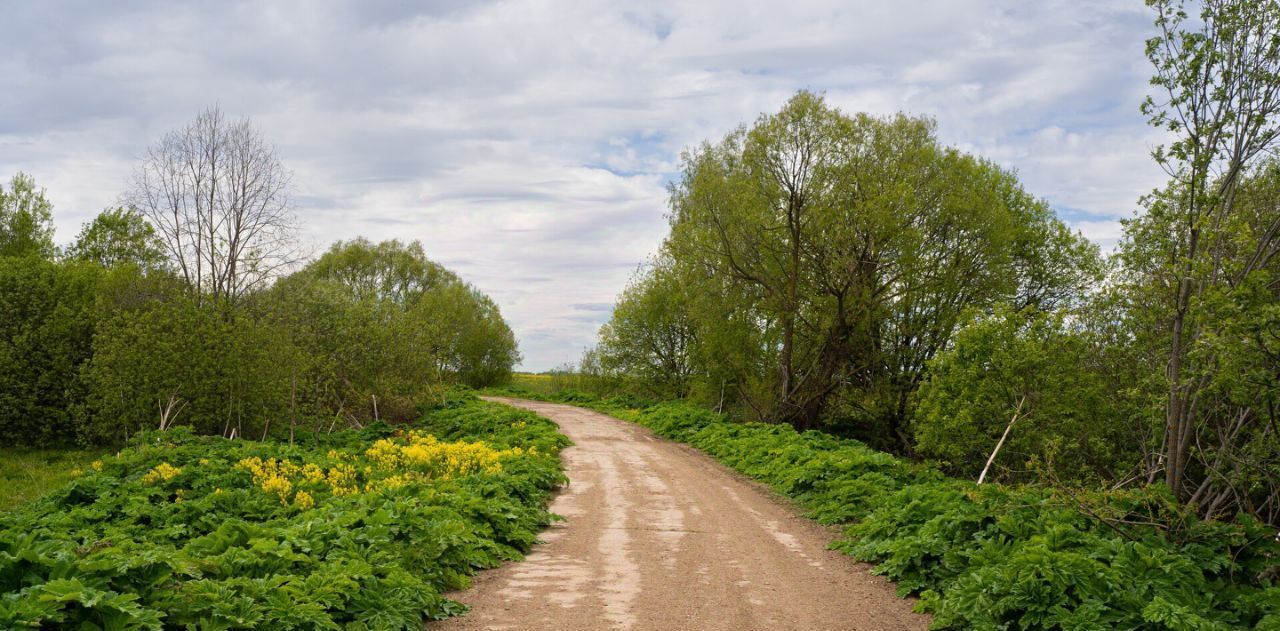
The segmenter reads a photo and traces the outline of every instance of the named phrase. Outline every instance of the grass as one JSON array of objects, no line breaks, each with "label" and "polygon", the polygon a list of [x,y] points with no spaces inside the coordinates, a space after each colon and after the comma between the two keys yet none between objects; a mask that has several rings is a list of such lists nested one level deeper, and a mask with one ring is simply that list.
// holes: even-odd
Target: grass
[{"label": "grass", "polygon": [[75,477],[77,473],[110,452],[103,448],[83,449],[72,448],[54,449],[0,448],[0,511],[11,510],[62,486]]},{"label": "grass", "polygon": [[520,373],[513,373],[511,381],[511,385],[522,390],[550,396],[557,392],[561,389],[553,376],[546,374]]}]

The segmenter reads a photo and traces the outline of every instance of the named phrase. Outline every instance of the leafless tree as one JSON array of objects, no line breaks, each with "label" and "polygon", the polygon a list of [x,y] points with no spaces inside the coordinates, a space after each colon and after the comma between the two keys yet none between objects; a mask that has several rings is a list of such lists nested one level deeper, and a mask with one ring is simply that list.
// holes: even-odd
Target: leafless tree
[{"label": "leafless tree", "polygon": [[168,134],[147,150],[123,201],[141,211],[155,227],[175,267],[198,295],[232,300],[272,278],[275,273],[299,259],[295,219],[289,194],[292,174],[283,167],[274,147],[266,142],[248,118],[230,122],[216,105],[202,113],[186,126]]}]

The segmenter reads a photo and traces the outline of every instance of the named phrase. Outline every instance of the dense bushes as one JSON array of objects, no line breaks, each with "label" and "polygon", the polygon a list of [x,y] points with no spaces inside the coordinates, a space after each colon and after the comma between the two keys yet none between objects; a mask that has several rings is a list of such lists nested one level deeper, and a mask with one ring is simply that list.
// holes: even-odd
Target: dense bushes
[{"label": "dense bushes", "polygon": [[10,445],[120,444],[136,432],[178,424],[202,434],[255,437],[288,436],[301,429],[351,428],[372,420],[411,421],[454,383],[482,386],[506,379],[519,356],[514,335],[491,299],[444,267],[428,259],[419,244],[358,239],[336,244],[320,258],[283,277],[270,276],[230,296],[199,290],[174,269],[152,225],[133,209],[104,210],[62,254],[51,246],[51,208],[29,178],[19,176],[14,194],[0,189],[0,430]]},{"label": "dense bushes", "polygon": [[95,302],[103,270],[93,265],[76,263],[61,265],[32,256],[0,257],[0,433],[8,442],[45,443],[75,435],[74,409],[84,401],[85,389],[80,373],[90,355],[95,318]]},{"label": "dense bushes", "polygon": [[[52,205],[30,177],[20,174],[0,190],[0,430],[10,445],[122,444],[133,433],[177,424],[204,434],[245,437],[292,436],[299,430],[356,427],[367,421],[408,422],[436,403],[453,383],[480,387],[505,380],[520,357],[513,333],[492,299],[428,257],[418,242],[344,240],[310,263],[293,256],[289,238],[288,212],[272,216],[271,236],[257,228],[244,235],[202,234],[203,241],[193,242],[193,234],[219,224],[173,199],[175,215],[111,207],[89,222],[65,250],[54,246]],[[244,227],[243,216],[225,224]]]},{"label": "dense bushes", "polygon": [[860,442],[814,431],[798,432],[788,425],[725,422],[721,416],[694,406],[672,402],[635,410],[619,400],[601,400],[571,392],[566,398],[646,425],[661,435],[693,445],[735,469],[797,500],[819,522],[849,525],[839,547],[857,558],[877,564],[877,571],[897,582],[900,592],[921,595],[921,608],[934,614],[934,628],[1021,629],[1191,629],[1238,628],[1280,629],[1280,585],[1275,584],[1280,550],[1274,530],[1246,517],[1235,524],[1199,520],[1158,487],[1136,492],[1075,494],[1034,487],[982,485],[951,479],[931,467],[910,463],[871,449]]},{"label": "dense bushes", "polygon": [[115,443],[138,431],[157,428],[161,422],[184,425],[201,434],[251,435],[261,439],[270,419],[290,420],[290,382],[303,357],[290,341],[287,330],[248,311],[213,302],[202,302],[171,281],[139,278],[126,290],[131,296],[147,284],[154,290],[133,305],[105,303],[94,336],[93,357],[85,373],[91,397],[78,434],[81,441]]},{"label": "dense bushes", "polygon": [[1128,472],[1121,467],[1143,458],[1133,424],[1120,421],[1145,414],[1132,399],[1119,393],[1135,384],[1110,371],[1114,354],[1097,333],[1075,329],[1062,314],[1001,308],[976,318],[959,329],[951,346],[930,362],[930,371],[917,394],[917,413],[912,426],[917,442],[917,453],[932,459],[951,474],[976,479],[1007,428],[1007,440],[996,456],[988,479],[1006,481],[1050,480],[1070,484],[1103,486],[1120,479]]},{"label": "dense bushes", "polygon": [[567,443],[551,423],[531,413],[457,397],[411,427],[392,428],[384,424],[333,434],[299,434],[293,444],[195,436],[185,429],[143,434],[117,456],[104,459],[68,486],[0,518],[0,627],[167,628],[318,628],[418,629],[423,619],[457,614],[463,607],[440,597],[440,591],[465,586],[472,571],[519,557],[550,518],[544,507],[549,490],[561,480],[556,452]]}]

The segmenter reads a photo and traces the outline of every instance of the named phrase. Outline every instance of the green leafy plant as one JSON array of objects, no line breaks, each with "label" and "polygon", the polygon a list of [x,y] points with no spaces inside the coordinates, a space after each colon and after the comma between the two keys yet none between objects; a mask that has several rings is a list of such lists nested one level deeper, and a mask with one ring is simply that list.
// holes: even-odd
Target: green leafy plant
[{"label": "green leafy plant", "polygon": [[[552,517],[545,508],[550,490],[563,481],[557,454],[568,442],[550,422],[533,414],[455,394],[413,426],[372,425],[362,430],[300,437],[294,444],[201,437],[181,428],[140,435],[120,454],[93,463],[80,477],[37,501],[0,516],[0,627],[279,629],[418,629],[423,621],[460,614],[465,608],[440,596],[443,591],[465,587],[474,571],[521,557]],[[436,453],[482,455],[484,466],[443,468],[427,461]]]}]

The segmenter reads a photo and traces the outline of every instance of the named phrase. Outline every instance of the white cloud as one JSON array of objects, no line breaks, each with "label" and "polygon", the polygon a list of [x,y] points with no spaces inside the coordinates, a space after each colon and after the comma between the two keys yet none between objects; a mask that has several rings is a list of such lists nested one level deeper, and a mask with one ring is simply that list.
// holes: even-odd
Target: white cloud
[{"label": "white cloud", "polygon": [[1074,222],[1073,226],[1087,238],[1096,242],[1106,249],[1110,249],[1118,243],[1123,236],[1123,224],[1118,220],[1104,220],[1098,221],[1088,220]]},{"label": "white cloud", "polygon": [[1150,19],[1132,2],[808,2],[574,2],[562,0],[433,3],[425,13],[406,3],[216,3],[182,8],[143,0],[127,4],[27,3],[7,7],[0,42],[0,176],[25,169],[47,188],[56,205],[59,239],[66,241],[98,210],[114,201],[141,150],[215,101],[230,113],[251,115],[293,168],[307,238],[320,246],[347,237],[421,239],[431,256],[449,265],[497,299],[521,340],[528,368],[541,369],[576,357],[608,311],[575,309],[573,305],[610,303],[636,265],[657,246],[665,231],[665,182],[677,168],[680,150],[775,109],[797,89],[819,89],[841,108],[887,114],[900,110],[936,117],[943,140],[1018,169],[1031,191],[1079,214],[1077,226],[1102,243],[1114,238],[1115,221],[1162,178],[1146,155],[1157,140],[1137,113],[1148,73],[1141,51]]}]

